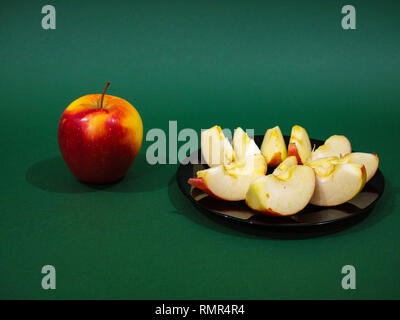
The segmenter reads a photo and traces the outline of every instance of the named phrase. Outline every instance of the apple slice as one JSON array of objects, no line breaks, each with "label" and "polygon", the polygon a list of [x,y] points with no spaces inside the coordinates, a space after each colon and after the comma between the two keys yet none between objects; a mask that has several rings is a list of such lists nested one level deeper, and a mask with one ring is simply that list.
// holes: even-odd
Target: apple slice
[{"label": "apple slice", "polygon": [[287,156],[296,156],[299,165],[304,164],[308,162],[310,158],[311,154],[311,143],[307,131],[303,128],[295,124],[292,129],[289,143]]},{"label": "apple slice", "polygon": [[234,157],[234,153],[231,145],[228,139],[224,135],[222,130],[219,126],[215,126],[211,128],[201,132],[201,150],[203,157],[208,165],[211,167],[214,167],[223,164],[228,164],[232,162]]},{"label": "apple slice", "polygon": [[289,156],[291,157],[287,157],[279,166],[274,169],[273,174],[282,178],[284,178],[288,176],[290,172],[289,169],[299,164],[296,157],[294,156]]},{"label": "apple slice", "polygon": [[352,150],[350,142],[345,136],[341,135],[333,135],[327,139],[323,145],[319,147],[314,151],[312,152],[311,157],[311,161],[313,161],[324,158],[331,157],[337,157],[339,158],[351,153]]},{"label": "apple slice", "polygon": [[337,158],[333,157],[320,159],[307,164],[309,166],[314,169],[316,176],[316,184],[314,194],[310,202],[311,204],[321,206],[332,206],[339,205],[348,201],[355,197],[362,189],[366,182],[366,170],[364,166],[356,163],[345,163]]},{"label": "apple slice", "polygon": [[[203,178],[190,178],[188,181],[188,183],[192,185],[192,186],[201,190],[214,197],[219,199],[219,197],[212,192],[208,187],[205,182]],[[205,194],[202,195],[206,196]]]},{"label": "apple slice", "polygon": [[297,165],[297,160],[295,156],[290,156],[276,168],[272,174],[258,178],[252,182],[246,195],[246,202],[248,206],[254,210],[272,215],[281,216],[287,216],[295,214],[302,210],[309,202],[313,195],[315,187],[315,174],[312,168],[305,166]]},{"label": "apple slice", "polygon": [[375,174],[377,171],[379,164],[379,158],[377,154],[376,153],[370,154],[372,153],[368,153],[354,152],[356,153],[352,153],[348,154],[340,160],[342,162],[359,164],[364,166],[366,170],[366,182],[367,182],[372,179],[372,178]]},{"label": "apple slice", "polygon": [[222,165],[203,170],[197,172],[197,178],[192,178],[188,180],[188,183],[204,191],[213,197],[229,201],[237,201],[244,200],[248,189],[251,182],[257,178],[266,174],[267,166],[265,159],[261,154],[249,156],[245,161],[236,161],[226,165]]},{"label": "apple slice", "polygon": [[281,162],[285,160],[287,156],[287,151],[285,142],[281,131],[279,126],[274,126],[276,127],[267,130],[264,137],[261,147],[261,151],[267,161],[268,166],[274,166],[272,167],[278,166]]},{"label": "apple slice", "polygon": [[256,144],[254,140],[248,136],[246,132],[244,132],[242,128],[239,127],[235,129],[234,135],[232,141],[233,148],[235,153],[235,160],[238,161],[243,161],[247,158],[251,156],[261,154],[261,152],[259,148]]}]

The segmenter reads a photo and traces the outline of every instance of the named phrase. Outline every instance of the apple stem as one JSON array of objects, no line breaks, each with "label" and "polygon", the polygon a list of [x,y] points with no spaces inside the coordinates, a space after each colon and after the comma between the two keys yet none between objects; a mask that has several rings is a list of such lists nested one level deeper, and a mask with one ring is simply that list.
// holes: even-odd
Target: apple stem
[{"label": "apple stem", "polygon": [[110,82],[107,82],[107,83],[104,89],[101,97],[100,108],[103,108],[103,102],[105,93],[110,84]]}]

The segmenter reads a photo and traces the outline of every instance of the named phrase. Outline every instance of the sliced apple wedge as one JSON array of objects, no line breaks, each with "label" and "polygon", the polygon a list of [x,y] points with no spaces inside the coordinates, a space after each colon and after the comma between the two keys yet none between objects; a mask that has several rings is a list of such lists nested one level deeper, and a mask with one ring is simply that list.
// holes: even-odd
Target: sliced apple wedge
[{"label": "sliced apple wedge", "polygon": [[232,162],[234,157],[233,149],[228,139],[224,135],[223,131],[219,126],[215,126],[209,129],[208,129],[201,132],[201,150],[203,157],[206,162],[210,167],[214,167],[223,164],[228,164]]},{"label": "sliced apple wedge", "polygon": [[238,161],[243,161],[247,158],[251,156],[261,154],[261,152],[259,148],[256,144],[254,140],[247,135],[247,133],[241,128],[239,127],[235,129],[234,135],[232,140],[232,144],[235,155],[235,160]]},{"label": "sliced apple wedge", "polygon": [[299,165],[304,164],[308,162],[310,158],[311,154],[311,143],[307,131],[303,128],[297,125],[292,128],[288,149],[288,156],[296,156]]},{"label": "sliced apple wedge", "polygon": [[312,152],[311,157],[311,161],[313,161],[324,158],[331,157],[337,157],[339,158],[351,153],[352,150],[350,142],[345,136],[341,135],[333,135],[327,139],[323,145],[319,147],[314,151]]},{"label": "sliced apple wedge", "polygon": [[342,162],[359,164],[364,166],[366,170],[366,182],[367,182],[372,179],[372,178],[375,174],[377,171],[379,164],[379,158],[377,154],[376,153],[370,154],[372,153],[367,153],[356,152],[348,154],[346,156],[339,160]]},{"label": "sliced apple wedge", "polygon": [[291,157],[287,157],[279,166],[274,169],[273,173],[274,175],[279,177],[284,178],[289,175],[290,171],[289,169],[299,164],[296,157],[294,156],[289,156]]},{"label": "sliced apple wedge", "polygon": [[246,195],[246,202],[248,206],[254,210],[272,215],[281,216],[287,216],[295,214],[302,210],[309,202],[313,195],[315,187],[315,174],[312,168],[301,165],[297,165],[297,160],[295,156],[290,156],[276,168],[272,174],[258,178],[252,182]]},{"label": "sliced apple wedge", "polygon": [[260,154],[250,156],[243,161],[235,161],[230,164],[222,165],[197,172],[197,178],[192,178],[188,180],[188,183],[204,191],[213,197],[229,201],[237,201],[244,200],[248,189],[251,182],[257,178],[266,174],[267,168],[266,159]]},{"label": "sliced apple wedge", "polygon": [[287,150],[285,142],[281,131],[278,125],[275,127],[267,130],[264,137],[261,147],[261,153],[263,154],[267,161],[268,166],[276,167],[283,161],[287,158]]},{"label": "sliced apple wedge", "polygon": [[356,163],[346,163],[341,161],[336,157],[320,159],[307,164],[309,166],[314,169],[316,176],[316,183],[315,190],[310,202],[311,204],[321,206],[333,206],[342,204],[350,200],[360,192],[366,183],[366,170],[364,166]]},{"label": "sliced apple wedge", "polygon": [[[206,150],[202,150],[204,158],[209,160],[212,166],[208,169],[196,172],[197,178],[188,179],[188,183],[204,191],[210,195],[217,198],[229,201],[235,201],[244,200],[248,188],[251,182],[258,177],[266,174],[267,168],[267,163],[260,150],[253,140],[240,128],[236,128],[232,142],[233,148],[231,157],[230,149],[227,157],[226,151],[223,152],[224,157],[216,158],[225,160],[222,164],[216,166],[216,162],[209,159],[215,158],[213,152],[221,154],[221,150],[227,146],[225,142],[219,143],[225,139],[222,132],[219,127],[214,127],[204,134],[204,139],[202,139],[202,148],[209,148]],[[210,149],[210,144],[204,141],[212,141],[218,146]]]}]

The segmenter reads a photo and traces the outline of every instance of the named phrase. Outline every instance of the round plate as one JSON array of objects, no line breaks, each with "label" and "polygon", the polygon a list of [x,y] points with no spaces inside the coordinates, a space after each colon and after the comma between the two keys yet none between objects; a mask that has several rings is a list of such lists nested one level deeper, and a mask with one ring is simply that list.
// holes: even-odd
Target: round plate
[{"label": "round plate", "polygon": [[[201,164],[201,151],[199,150],[186,159],[192,159],[197,157],[199,164],[181,164],[178,169],[177,174],[178,185],[181,190],[197,208],[204,212],[212,214],[231,221],[238,222],[254,226],[273,228],[283,228],[287,230],[317,228],[315,227],[337,224],[343,222],[349,222],[350,220],[359,221],[370,212],[382,194],[384,189],[384,178],[379,168],[374,177],[368,182],[360,193],[354,198],[348,202],[338,206],[326,207],[320,207],[309,204],[301,211],[294,215],[286,217],[278,217],[270,216],[254,211],[247,206],[244,201],[233,202],[216,199],[198,189],[193,187],[187,183],[188,179],[195,177],[198,170],[203,170],[209,166]],[[258,135],[253,138],[258,146],[260,146],[264,136]],[[324,143],[322,140],[310,139],[312,145],[320,146]],[[272,173],[274,168],[268,168],[267,174]],[[289,137],[285,136],[285,141],[288,145]]]}]

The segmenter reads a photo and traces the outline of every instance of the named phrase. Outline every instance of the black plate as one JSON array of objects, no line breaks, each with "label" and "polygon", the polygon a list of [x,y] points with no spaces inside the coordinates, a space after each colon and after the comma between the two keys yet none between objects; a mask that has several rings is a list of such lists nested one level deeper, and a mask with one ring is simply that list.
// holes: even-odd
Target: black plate
[{"label": "black plate", "polygon": [[[244,201],[234,202],[225,201],[213,198],[202,191],[189,185],[187,182],[189,178],[196,177],[196,171],[208,168],[208,166],[201,164],[201,153],[199,149],[195,154],[198,158],[200,164],[181,164],[178,169],[177,174],[177,178],[178,184],[181,190],[197,208],[204,212],[224,218],[223,219],[259,227],[276,228],[288,230],[306,229],[329,225],[338,224],[344,222],[349,222],[350,220],[359,221],[366,216],[372,209],[382,194],[384,189],[384,179],[383,175],[379,169],[374,176],[357,196],[348,202],[338,206],[328,207],[320,207],[309,204],[301,211],[294,215],[286,217],[275,217],[255,212],[246,205]],[[264,137],[258,134],[254,139],[257,145],[260,146]],[[310,139],[312,144],[317,147],[323,144],[322,140]],[[289,137],[285,136],[285,141],[288,145]],[[272,172],[274,168],[268,168],[268,174]]]}]

